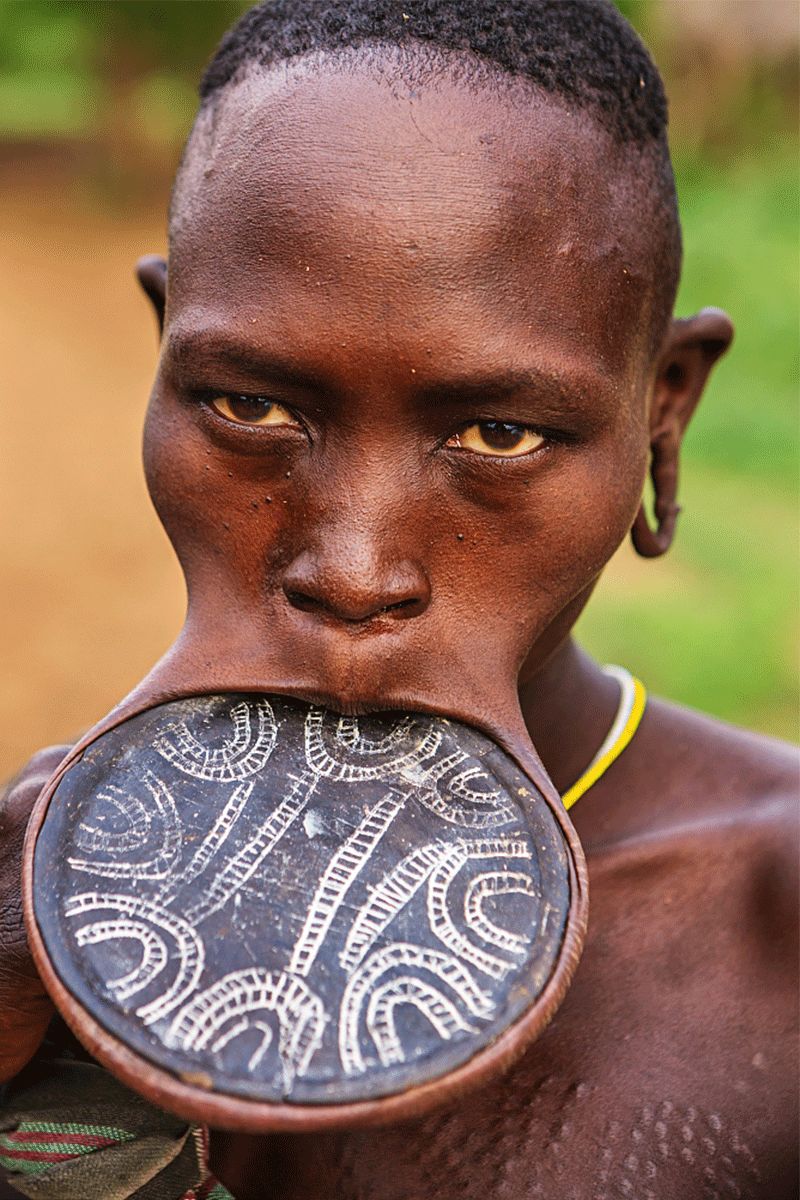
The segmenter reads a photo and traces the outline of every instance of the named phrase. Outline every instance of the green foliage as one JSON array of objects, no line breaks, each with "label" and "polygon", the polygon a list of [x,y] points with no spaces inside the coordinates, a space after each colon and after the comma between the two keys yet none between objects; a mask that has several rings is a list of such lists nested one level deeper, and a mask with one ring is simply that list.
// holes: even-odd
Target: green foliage
[{"label": "green foliage", "polygon": [[763,153],[732,154],[728,166],[688,160],[676,164],[686,252],[677,310],[685,316],[708,304],[723,307],[734,319],[738,331],[730,353],[718,366],[687,436],[681,487],[682,512],[675,546],[666,559],[647,563],[624,552],[608,572],[580,624],[581,639],[600,659],[627,664],[655,691],[732,721],[790,738],[797,738],[797,715],[798,509],[796,485],[798,454],[798,176],[794,146],[780,143]]},{"label": "green foliage", "polygon": [[249,5],[243,0],[6,0],[0,0],[0,137],[15,139],[77,137],[93,134],[105,124],[104,110],[123,89],[135,93],[133,117],[144,140],[180,142],[193,115],[198,74],[223,32]]},{"label": "green foliage", "polygon": [[738,328],[734,348],[718,367],[709,396],[700,409],[687,442],[687,461],[737,472],[789,493],[795,486],[798,447],[798,344],[798,179],[796,154],[790,142],[761,155],[735,156],[728,167],[693,162],[676,164],[684,234],[685,268],[676,311],[686,315],[708,304],[724,307]]}]

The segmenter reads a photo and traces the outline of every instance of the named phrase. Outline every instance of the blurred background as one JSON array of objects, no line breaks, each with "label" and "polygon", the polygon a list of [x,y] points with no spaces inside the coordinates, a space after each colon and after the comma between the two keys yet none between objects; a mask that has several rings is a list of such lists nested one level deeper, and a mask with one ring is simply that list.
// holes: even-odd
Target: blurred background
[{"label": "blurred background", "polygon": [[[133,282],[132,265],[142,252],[164,252],[167,191],[193,112],[198,74],[222,32],[248,5],[234,0],[0,0],[0,564],[0,778],[44,744],[74,736],[103,714],[139,680],[175,637],[183,614],[180,573],[145,493],[139,451],[141,425],[156,358],[155,324]],[[666,79],[686,251],[678,314],[711,304],[727,308],[738,328],[734,349],[718,369],[688,438],[681,487],[682,514],[676,547],[665,559],[645,563],[624,546],[611,565],[579,629],[583,640],[601,659],[628,665],[656,692],[761,731],[797,737],[798,147],[797,0],[620,0],[620,6],[648,43]]]}]

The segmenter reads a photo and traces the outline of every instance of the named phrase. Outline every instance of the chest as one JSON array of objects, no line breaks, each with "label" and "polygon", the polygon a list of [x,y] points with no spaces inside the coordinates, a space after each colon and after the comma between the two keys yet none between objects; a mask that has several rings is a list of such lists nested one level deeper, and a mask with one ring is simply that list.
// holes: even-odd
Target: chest
[{"label": "chest", "polygon": [[573,985],[553,1024],[509,1073],[450,1108],[415,1123],[391,1128],[257,1142],[244,1140],[229,1148],[233,1172],[225,1176],[237,1200],[262,1198],[265,1174],[275,1179],[275,1192],[286,1200],[336,1196],[338,1200],[449,1200],[619,1200],[707,1200],[719,1197],[758,1200],[788,1200],[791,1168],[786,1149],[793,1144],[792,1087],[783,1085],[787,1031],[735,911],[731,922],[694,905],[676,882],[673,862],[667,887],[652,868],[641,886],[595,883],[592,934]]}]

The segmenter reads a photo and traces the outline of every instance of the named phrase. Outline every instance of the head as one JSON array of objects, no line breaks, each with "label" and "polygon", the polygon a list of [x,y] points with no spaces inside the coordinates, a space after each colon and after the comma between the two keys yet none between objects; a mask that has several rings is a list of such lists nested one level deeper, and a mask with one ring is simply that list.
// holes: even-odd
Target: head
[{"label": "head", "polygon": [[[139,273],[163,323],[162,352],[147,423],[144,454],[151,493],[187,575],[190,614],[177,653],[193,664],[225,663],[226,683],[289,690],[349,711],[373,707],[441,707],[495,729],[514,722],[516,681],[531,677],[564,641],[611,555],[631,529],[643,554],[663,552],[671,538],[679,446],[710,369],[731,340],[730,322],[714,309],[682,322],[671,318],[680,265],[680,236],[666,138],[666,105],[659,76],[634,33],[606,0],[387,2],[279,0],[252,10],[224,40],[203,81],[201,107],[178,174],[171,210],[169,266],[147,259]],[[657,532],[649,530],[641,504],[648,467],[656,486]]]}]

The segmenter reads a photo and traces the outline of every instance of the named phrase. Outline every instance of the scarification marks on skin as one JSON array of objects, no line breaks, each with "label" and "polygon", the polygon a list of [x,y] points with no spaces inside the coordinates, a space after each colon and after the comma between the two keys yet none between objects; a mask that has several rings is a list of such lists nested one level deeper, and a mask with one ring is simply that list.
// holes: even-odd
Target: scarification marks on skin
[{"label": "scarification marks on skin", "polygon": [[[409,1195],[459,1197],[465,1200],[521,1200],[533,1197],[550,1200],[738,1200],[768,1200],[744,1135],[712,1109],[666,1101],[647,1103],[598,1127],[604,1108],[625,1112],[624,1096],[581,1079],[568,1085],[560,1075],[534,1076],[535,1053],[521,1075],[489,1086],[482,1102],[479,1092],[467,1116],[460,1105],[428,1119],[417,1129],[409,1150],[407,1128],[348,1137],[343,1161],[349,1188],[341,1194],[371,1200],[405,1200]],[[716,1162],[699,1156],[692,1166],[671,1153],[666,1164],[657,1159],[656,1146],[661,1136],[677,1149],[685,1144],[684,1126],[692,1131],[693,1143],[701,1147],[707,1137],[715,1142]],[[396,1186],[386,1163],[402,1164]]]},{"label": "scarification marks on skin", "polygon": [[734,1127],[727,1128],[718,1113],[702,1113],[694,1106],[681,1107],[666,1099],[657,1105],[645,1105],[638,1111],[633,1128],[626,1132],[619,1122],[611,1122],[606,1128],[598,1181],[601,1187],[596,1200],[612,1200],[617,1195],[641,1197],[645,1200],[662,1200],[673,1193],[676,1179],[681,1179],[687,1195],[701,1195],[707,1200],[729,1197],[733,1200],[756,1200],[760,1174],[751,1151]]}]

